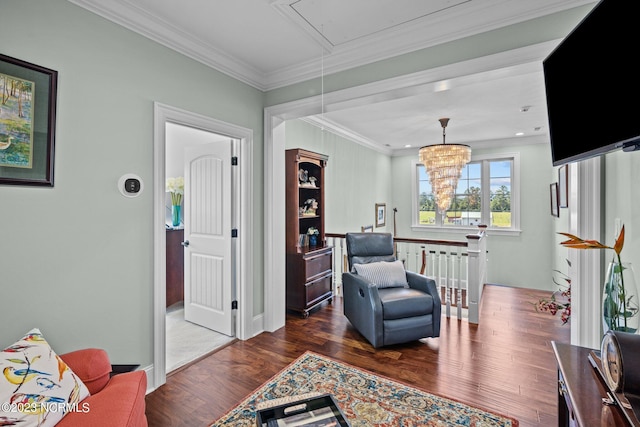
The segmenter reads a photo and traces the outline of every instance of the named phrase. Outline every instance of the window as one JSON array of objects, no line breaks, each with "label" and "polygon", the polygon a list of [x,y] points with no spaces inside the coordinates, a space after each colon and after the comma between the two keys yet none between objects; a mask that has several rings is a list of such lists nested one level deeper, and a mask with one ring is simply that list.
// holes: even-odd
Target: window
[{"label": "window", "polygon": [[443,215],[438,213],[428,175],[422,163],[415,163],[415,180],[417,199],[415,206],[414,228],[428,228],[449,230],[465,228],[465,232],[479,224],[485,224],[493,230],[517,230],[519,226],[518,204],[519,198],[518,192],[517,171],[519,163],[517,155],[509,155],[504,157],[482,158],[473,158],[471,162],[464,167],[456,189],[456,194],[449,210]]}]

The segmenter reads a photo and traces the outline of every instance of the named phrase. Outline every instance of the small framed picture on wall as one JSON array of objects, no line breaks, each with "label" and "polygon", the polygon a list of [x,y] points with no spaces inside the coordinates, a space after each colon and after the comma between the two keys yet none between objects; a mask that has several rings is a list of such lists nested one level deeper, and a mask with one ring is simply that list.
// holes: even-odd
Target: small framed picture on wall
[{"label": "small framed picture on wall", "polygon": [[376,216],[375,223],[376,228],[385,226],[386,222],[386,204],[382,203],[376,203],[375,208],[376,212]]},{"label": "small framed picture on wall", "polygon": [[551,184],[550,185],[550,197],[551,215],[555,217],[559,217],[559,204],[558,183],[556,182]]},{"label": "small framed picture on wall", "polygon": [[562,165],[558,170],[558,180],[559,202],[559,208],[568,208],[568,165]]}]

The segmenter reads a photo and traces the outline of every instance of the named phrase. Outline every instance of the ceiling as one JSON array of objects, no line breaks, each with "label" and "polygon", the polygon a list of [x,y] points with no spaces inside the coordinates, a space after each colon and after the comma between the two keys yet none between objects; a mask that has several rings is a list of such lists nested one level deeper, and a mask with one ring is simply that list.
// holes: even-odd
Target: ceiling
[{"label": "ceiling", "polygon": [[[503,0],[127,0],[68,0],[73,3],[261,90],[266,91],[344,70],[582,5],[593,4],[593,0],[547,0],[525,1]],[[514,139],[519,132],[522,138],[547,134],[547,120],[541,63],[535,63],[464,76],[432,84],[401,96],[388,96],[386,100],[329,111],[310,119],[380,151],[391,154],[413,150],[420,146],[442,141],[442,132],[438,118],[448,116],[447,141],[473,145]]]}]

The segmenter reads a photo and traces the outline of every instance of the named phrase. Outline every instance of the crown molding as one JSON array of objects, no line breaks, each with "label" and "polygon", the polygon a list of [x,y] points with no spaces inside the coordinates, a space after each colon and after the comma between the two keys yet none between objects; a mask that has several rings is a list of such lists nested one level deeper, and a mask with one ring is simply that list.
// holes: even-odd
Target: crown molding
[{"label": "crown molding", "polygon": [[390,156],[394,153],[392,149],[383,147],[378,143],[357,133],[345,128],[338,124],[328,119],[321,116],[309,116],[299,119],[319,128],[327,131],[363,146],[367,148],[386,155]]},{"label": "crown molding", "polygon": [[67,0],[70,2],[162,45],[251,86],[264,91],[264,74],[250,65],[237,59],[228,53],[198,39],[167,22],[160,19],[135,6],[128,2],[117,0],[110,2],[108,7],[95,0]]}]

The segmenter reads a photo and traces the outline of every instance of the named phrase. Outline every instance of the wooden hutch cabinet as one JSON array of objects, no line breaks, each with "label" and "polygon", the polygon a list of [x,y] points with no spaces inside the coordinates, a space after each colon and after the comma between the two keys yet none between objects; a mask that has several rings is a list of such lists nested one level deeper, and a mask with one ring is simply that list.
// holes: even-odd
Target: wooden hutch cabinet
[{"label": "wooden hutch cabinet", "polygon": [[[328,156],[301,149],[286,150],[286,302],[288,310],[299,312],[306,318],[312,309],[327,301],[331,302],[333,297],[332,284],[332,247],[326,245],[324,209],[325,204],[324,191],[325,168]],[[318,231],[315,242],[308,232],[310,228]]]}]

